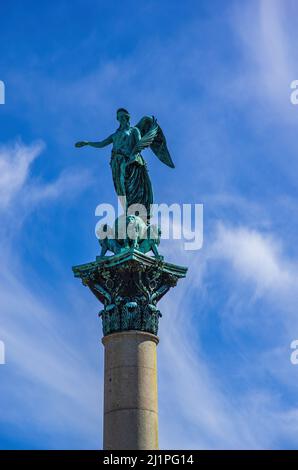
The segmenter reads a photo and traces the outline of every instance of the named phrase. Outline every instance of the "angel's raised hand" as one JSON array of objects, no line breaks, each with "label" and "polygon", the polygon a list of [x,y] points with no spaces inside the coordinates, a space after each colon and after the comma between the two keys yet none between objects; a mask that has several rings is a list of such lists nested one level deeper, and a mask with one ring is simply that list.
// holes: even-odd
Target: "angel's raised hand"
[{"label": "angel's raised hand", "polygon": [[84,141],[80,141],[75,143],[75,147],[79,148],[84,146],[88,145],[88,142]]}]

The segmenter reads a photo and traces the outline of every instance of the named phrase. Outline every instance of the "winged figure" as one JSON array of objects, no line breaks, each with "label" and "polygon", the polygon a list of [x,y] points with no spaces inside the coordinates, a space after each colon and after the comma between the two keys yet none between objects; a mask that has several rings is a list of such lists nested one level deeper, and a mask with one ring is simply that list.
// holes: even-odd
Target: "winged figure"
[{"label": "winged figure", "polygon": [[161,162],[174,169],[174,164],[168,150],[166,140],[162,130],[154,117],[145,116],[134,126],[130,126],[130,116],[128,111],[123,108],[119,108],[116,115],[120,125],[116,131],[104,140],[97,142],[80,141],[75,144],[76,147],[82,147],[88,145],[97,148],[102,148],[112,144],[112,153],[110,162],[115,190],[121,201],[125,201],[126,206],[125,211],[130,206],[136,204],[142,205],[146,210],[149,219],[150,217],[150,209],[153,202],[153,195],[151,182],[149,177],[146,163],[141,153],[145,148],[150,147],[153,152]]}]

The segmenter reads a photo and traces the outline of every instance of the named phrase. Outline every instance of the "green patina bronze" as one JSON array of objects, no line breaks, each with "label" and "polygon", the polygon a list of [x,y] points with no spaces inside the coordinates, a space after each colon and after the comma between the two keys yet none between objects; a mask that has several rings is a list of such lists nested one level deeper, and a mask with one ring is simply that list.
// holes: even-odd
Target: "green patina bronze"
[{"label": "green patina bronze", "polygon": [[[113,227],[104,224],[100,227],[99,240],[101,251],[94,262],[73,267],[74,277],[79,277],[105,307],[100,313],[102,320],[104,335],[120,331],[139,330],[157,334],[159,321],[161,314],[157,307],[157,303],[179,279],[186,276],[187,268],[165,262],[158,250],[161,233],[159,227],[150,223],[151,207],[153,200],[152,188],[146,165],[141,153],[143,149],[150,147],[159,160],[174,169],[174,165],[168,150],[165,137],[155,118],[144,116],[135,127],[130,126],[130,114],[121,107],[116,113],[120,125],[117,131],[101,142],[76,142],[76,148],[88,145],[98,148],[113,144],[110,162],[115,190],[124,208],[124,215],[115,220]],[[128,208],[134,204],[142,205],[146,212],[138,215],[129,215]],[[126,236],[118,236],[124,227]],[[114,254],[106,257],[107,251]],[[150,251],[154,256],[147,256]]]},{"label": "green patina bronze", "polygon": [[130,114],[125,109],[121,108],[117,110],[117,119],[120,124],[117,130],[104,140],[97,142],[80,141],[75,144],[76,147],[82,147],[88,145],[97,148],[102,148],[112,144],[112,154],[110,162],[115,190],[118,196],[125,196],[126,200],[126,205],[125,210],[134,204],[139,204],[145,207],[148,215],[150,218],[150,206],[153,202],[153,195],[151,182],[148,173],[146,163],[140,152],[145,148],[150,147],[159,160],[168,166],[174,168],[173,162],[167,147],[166,140],[161,128],[154,117],[144,116],[136,126],[130,126]]},{"label": "green patina bronze", "polygon": [[175,286],[178,280],[186,276],[187,268],[164,262],[160,259],[147,256],[134,249],[129,249],[119,254],[104,258],[98,256],[95,262],[73,267],[75,276],[81,278],[84,285],[89,287],[92,292],[105,307],[100,313],[103,324],[103,334],[105,335],[116,332],[130,330],[139,330],[157,334],[159,320],[161,314],[157,307],[157,302],[167,293],[170,288]]},{"label": "green patina bronze", "polygon": [[[107,251],[117,254],[130,248],[134,248],[145,254],[151,251],[156,258],[163,258],[159,255],[158,246],[160,242],[161,231],[159,227],[154,224],[145,223],[141,217],[133,215],[122,215],[116,219],[113,227],[109,227],[107,224],[103,224],[99,227],[98,232],[99,241],[101,248],[101,257],[105,256]],[[124,237],[119,237],[122,233],[124,233]]]}]

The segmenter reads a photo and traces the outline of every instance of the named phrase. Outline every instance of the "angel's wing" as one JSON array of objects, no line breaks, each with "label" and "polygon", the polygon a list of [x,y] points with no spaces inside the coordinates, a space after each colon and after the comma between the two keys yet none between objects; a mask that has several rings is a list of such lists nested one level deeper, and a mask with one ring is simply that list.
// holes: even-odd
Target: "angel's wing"
[{"label": "angel's wing", "polygon": [[[138,123],[136,126],[140,131],[142,137],[138,144],[142,145],[141,143],[144,138],[149,142],[150,138],[153,140],[142,148],[150,146],[155,155],[159,158],[159,160],[171,168],[175,167],[167,147],[166,140],[162,130],[153,116],[144,116]],[[148,135],[148,140],[146,139]]]},{"label": "angel's wing", "polygon": [[150,128],[144,133],[142,134],[141,132],[141,138],[137,143],[134,148],[131,154],[135,154],[152,145],[157,135],[159,126],[158,125],[155,119],[153,118]]}]

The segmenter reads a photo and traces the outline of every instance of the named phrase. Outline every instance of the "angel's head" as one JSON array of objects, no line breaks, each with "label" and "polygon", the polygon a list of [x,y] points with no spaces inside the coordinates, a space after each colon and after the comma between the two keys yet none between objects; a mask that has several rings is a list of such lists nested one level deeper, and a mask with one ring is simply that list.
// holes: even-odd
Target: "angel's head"
[{"label": "angel's head", "polygon": [[117,119],[122,126],[125,125],[129,124],[130,119],[130,115],[128,111],[127,110],[123,108],[119,108],[116,113]]}]

